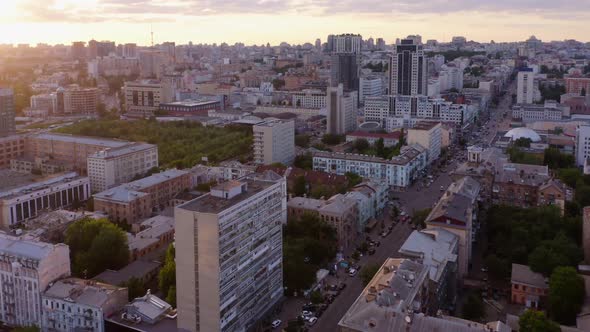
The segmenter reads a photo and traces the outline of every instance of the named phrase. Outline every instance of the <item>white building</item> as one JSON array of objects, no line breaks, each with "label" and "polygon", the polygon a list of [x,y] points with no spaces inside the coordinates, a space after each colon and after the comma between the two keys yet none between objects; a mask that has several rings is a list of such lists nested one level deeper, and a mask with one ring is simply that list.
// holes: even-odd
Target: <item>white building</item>
[{"label": "white building", "polygon": [[364,117],[365,121],[376,121],[382,123],[384,119],[388,117],[390,108],[391,96],[376,96],[374,97],[369,97],[365,98],[364,105]]},{"label": "white building", "polygon": [[439,74],[440,91],[445,91],[455,89],[459,91],[463,89],[463,69],[453,66],[445,65]]},{"label": "white building", "polygon": [[127,288],[115,286],[77,278],[67,278],[54,283],[42,294],[42,325],[43,331],[54,331],[59,332],[82,331],[105,332],[104,318],[112,315],[127,304],[128,298],[128,292]]},{"label": "white building", "polygon": [[282,266],[282,228],[287,216],[286,181],[275,173],[266,171],[264,174],[253,174],[244,178],[223,183],[213,188],[210,193],[175,208],[176,281],[178,317],[177,326],[181,331],[245,331],[279,302],[283,295]]},{"label": "white building", "polygon": [[0,227],[7,228],[20,222],[24,222],[39,215],[41,211],[55,210],[72,205],[75,202],[82,202],[87,200],[90,196],[90,182],[88,177],[80,177],[75,171],[38,182],[9,188],[5,188],[0,191]]},{"label": "white building", "polygon": [[320,90],[304,89],[304,90],[291,93],[292,105],[298,108],[315,109],[321,109],[326,107],[326,93]]},{"label": "white building", "polygon": [[425,148],[428,152],[428,162],[432,163],[440,157],[442,141],[442,134],[441,123],[437,122],[427,122],[425,121],[416,123],[412,128],[408,129],[407,142],[409,144],[418,144]]},{"label": "white building", "polygon": [[331,36],[333,41],[333,47],[332,51],[335,53],[353,53],[360,54],[362,47],[362,35],[344,34],[339,35]]},{"label": "white building", "polygon": [[546,101],[544,105],[528,104],[518,104],[512,107],[512,116],[514,120],[519,120],[525,123],[540,121],[561,121],[565,117],[569,117],[570,113],[570,109],[569,106],[558,104],[553,101]]},{"label": "white building", "polygon": [[534,77],[535,75],[532,70],[528,71],[519,71],[517,78],[517,104],[532,104],[534,101]]},{"label": "white building", "polygon": [[327,133],[332,134],[341,135],[356,129],[357,121],[356,116],[357,106],[357,101],[355,97],[356,93],[345,93],[343,90],[343,85],[340,83],[338,87],[329,87],[327,91],[327,99],[326,103],[327,113]]},{"label": "white building", "polygon": [[379,96],[383,94],[384,90],[384,83],[382,78],[377,76],[369,76],[367,77],[361,77],[359,87],[359,98],[361,103],[364,103],[366,97]]},{"label": "white building", "polygon": [[146,174],[151,169],[158,166],[158,149],[156,145],[144,143],[134,143],[122,147],[105,149],[89,156],[87,163],[88,176],[90,179],[91,187],[93,192],[100,192],[130,181],[137,176]]},{"label": "white building", "polygon": [[154,80],[141,80],[143,81],[129,82],[125,82],[124,88],[125,98],[125,104],[127,115],[135,117],[148,117],[153,116],[155,112],[159,109],[160,103],[166,103],[171,102],[174,97],[174,91],[170,85]]},{"label": "white building", "polygon": [[53,244],[23,239],[0,233],[0,322],[12,326],[41,326],[42,320],[42,310],[41,295],[51,282],[70,275],[70,268],[69,247],[64,244]]},{"label": "white building", "polygon": [[577,128],[576,135],[575,152],[576,150],[576,164],[579,166],[583,166],[586,160],[586,159],[590,158],[590,125],[582,125]]},{"label": "white building", "polygon": [[284,121],[276,119],[272,119],[253,126],[253,138],[254,162],[258,164],[262,164],[266,165],[274,163],[281,163],[284,165],[290,165],[293,161],[295,157],[295,147],[294,138],[295,134],[294,125],[294,121]]},{"label": "white building", "polygon": [[381,213],[385,207],[388,199],[388,191],[389,187],[383,183],[371,181],[360,184],[351,189],[352,190],[345,194],[345,197],[353,200],[357,202],[358,220],[357,225],[357,232],[363,233],[370,219],[376,218]]},{"label": "white building", "polygon": [[399,189],[407,188],[418,176],[420,171],[428,165],[427,150],[420,146],[415,145],[403,147],[400,155],[389,160],[377,157],[364,155],[326,152],[318,152],[313,155],[313,166],[314,170],[341,175],[345,175],[348,172],[354,173],[364,178],[383,183],[394,188]]}]

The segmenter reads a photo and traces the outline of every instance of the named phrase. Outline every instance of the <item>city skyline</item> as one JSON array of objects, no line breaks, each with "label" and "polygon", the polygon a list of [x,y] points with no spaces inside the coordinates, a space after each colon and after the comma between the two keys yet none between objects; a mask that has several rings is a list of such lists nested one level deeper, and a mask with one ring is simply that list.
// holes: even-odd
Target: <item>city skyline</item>
[{"label": "city skyline", "polygon": [[240,0],[221,1],[179,0],[172,1],[150,0],[127,0],[123,1],[105,0],[51,0],[41,3],[30,0],[17,0],[0,4],[0,28],[13,33],[0,36],[0,43],[31,43],[67,44],[79,40],[113,40],[119,43],[134,42],[143,45],[150,45],[150,31],[154,31],[154,42],[174,41],[178,43],[229,43],[242,42],[248,45],[285,42],[297,44],[312,42],[318,37],[325,41],[327,34],[349,32],[359,33],[365,38],[384,38],[390,45],[397,38],[410,34],[421,34],[424,39],[450,40],[454,36],[459,35],[482,42],[522,41],[532,34],[545,41],[571,39],[587,41],[585,22],[590,18],[590,1],[535,1],[533,10],[531,1],[501,1],[491,4],[460,0],[450,2],[432,1],[422,4],[415,4],[405,0],[389,2],[372,1],[360,3],[345,1],[337,5],[325,0],[260,0],[254,3]]}]

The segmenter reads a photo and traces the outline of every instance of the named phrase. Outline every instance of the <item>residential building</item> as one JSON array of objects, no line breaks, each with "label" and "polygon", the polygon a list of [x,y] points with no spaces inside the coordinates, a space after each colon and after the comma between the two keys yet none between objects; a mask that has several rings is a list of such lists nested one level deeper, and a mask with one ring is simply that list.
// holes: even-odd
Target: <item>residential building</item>
[{"label": "residential building", "polygon": [[68,165],[69,169],[75,170],[82,174],[87,174],[87,158],[93,154],[108,148],[117,148],[132,144],[129,142],[120,140],[108,139],[52,133],[42,133],[28,136],[25,141],[25,157],[32,159],[39,157],[43,158],[47,157],[51,159],[53,163],[59,163]]},{"label": "residential building", "polygon": [[576,133],[575,148],[576,164],[579,166],[583,166],[586,159],[590,158],[590,125],[581,125],[577,128]]},{"label": "residential building", "polygon": [[253,126],[253,140],[254,162],[258,164],[262,164],[266,165],[276,163],[281,163],[284,165],[289,165],[294,161],[295,155],[295,144],[294,140],[295,134],[294,121],[285,121],[277,119],[271,119],[261,123],[257,124]]},{"label": "residential building", "polygon": [[360,103],[364,103],[365,99],[368,97],[372,97],[379,96],[383,95],[384,90],[383,79],[378,76],[369,76],[360,78],[359,91],[359,99]]},{"label": "residential building", "polygon": [[458,260],[458,278],[464,278],[468,273],[472,255],[472,242],[475,241],[476,233],[479,226],[477,223],[478,205],[478,200],[481,187],[478,182],[469,177],[465,177],[460,180],[451,184],[436,204],[426,219],[427,229],[438,228],[451,232],[459,237]]},{"label": "residential building", "polygon": [[581,95],[583,90],[586,95],[590,94],[590,77],[570,76],[565,76],[565,81],[566,93],[571,93]]},{"label": "residential building", "polygon": [[88,75],[93,78],[119,76],[137,76],[139,73],[139,59],[136,57],[124,57],[112,54],[104,57],[99,57],[88,61]]},{"label": "residential building", "polygon": [[365,121],[376,121],[383,125],[384,119],[389,117],[391,98],[390,96],[373,96],[371,97],[367,96],[364,100],[364,117]]},{"label": "residential building", "polygon": [[384,147],[392,147],[397,145],[401,136],[401,132],[397,131],[390,133],[377,133],[358,131],[346,134],[346,142],[353,142],[359,139],[365,139],[369,144],[374,145],[378,140],[383,139]]},{"label": "residential building", "polygon": [[0,238],[0,287],[2,291],[0,298],[0,322],[10,326],[42,326],[42,293],[50,284],[56,280],[70,275],[70,254],[69,247],[64,244],[53,244],[31,240],[27,240],[1,233]]},{"label": "residential building", "polygon": [[357,126],[356,112],[357,108],[357,101],[353,93],[344,92],[344,89],[342,83],[336,87],[329,87],[327,91],[326,101],[327,115],[327,133],[329,134],[342,135],[348,132],[355,130]]},{"label": "residential building", "polygon": [[457,137],[455,125],[452,123],[447,122],[445,123],[441,123],[441,134],[442,138],[441,143],[441,147],[442,149],[447,148],[453,144],[456,140],[456,135]]},{"label": "residential building", "polygon": [[158,161],[158,149],[156,145],[144,143],[132,143],[125,146],[105,149],[88,156],[87,163],[88,177],[90,178],[91,186],[93,192],[100,192],[130,181],[136,177],[145,175],[150,170],[159,166]]},{"label": "residential building", "polygon": [[305,89],[301,91],[291,92],[291,104],[299,108],[308,109],[321,109],[326,107],[326,93],[321,90]]},{"label": "residential building", "polygon": [[[548,167],[544,166],[510,163],[508,163],[496,166],[496,172],[494,180],[492,196],[494,204],[500,204],[524,207],[530,207],[537,206],[540,199],[538,188],[548,183],[551,179]],[[560,198],[565,199],[565,193],[562,193]]]},{"label": "residential building", "polygon": [[145,284],[155,279],[161,267],[162,263],[158,261],[148,260],[143,258],[134,261],[117,271],[108,269],[97,275],[93,279],[101,282],[113,285],[119,285],[128,283],[130,280],[135,279]]},{"label": "residential building", "polygon": [[357,203],[358,216],[356,226],[357,233],[361,233],[365,232],[367,227],[376,224],[376,219],[381,213],[385,207],[388,197],[388,186],[382,183],[367,181],[369,182],[362,183],[354,187],[344,195],[348,198],[355,200]]},{"label": "residential building", "polygon": [[58,102],[57,93],[52,93],[48,94],[44,94],[34,95],[30,97],[30,103],[31,109],[36,110],[43,110],[50,114],[58,113],[59,109],[58,108]]},{"label": "residential building", "polygon": [[79,176],[77,173],[73,172],[47,178],[42,180],[14,186],[0,186],[0,227],[7,229],[11,226],[28,220],[36,217],[43,211],[56,210],[86,201],[90,196],[90,182],[88,178]]},{"label": "residential building", "polygon": [[408,129],[407,142],[409,144],[419,144],[427,150],[428,158],[428,162],[432,163],[440,157],[442,142],[442,136],[441,123],[437,122],[429,122],[423,121],[415,124],[412,128]]},{"label": "residential building", "polygon": [[454,66],[454,64],[447,64],[449,65],[444,65],[439,73],[438,79],[439,83],[440,91],[447,91],[453,89],[460,92],[463,88],[463,70],[459,67]]},{"label": "residential building", "polygon": [[548,295],[549,287],[547,280],[542,274],[533,272],[528,266],[514,263],[512,264],[511,279],[511,302],[515,304],[525,305],[528,308],[538,309]]},{"label": "residential building", "polygon": [[353,197],[338,194],[328,199],[317,199],[302,197],[293,197],[287,203],[288,213],[290,222],[306,213],[314,214],[318,216],[320,220],[324,221],[333,227],[337,233],[338,243],[340,250],[345,250],[352,247],[356,239],[356,235],[358,228],[359,213],[358,209],[357,202]]},{"label": "residential building", "polygon": [[161,103],[159,106],[159,110],[164,112],[170,116],[191,116],[196,115],[207,116],[209,111],[222,111],[222,106],[220,100],[213,100],[210,98],[202,98],[197,100],[193,100],[191,99],[168,103]]},{"label": "residential building", "polygon": [[456,297],[457,269],[458,259],[459,237],[451,232],[441,228],[435,228],[426,229],[419,231],[414,230],[402,245],[398,252],[405,258],[416,260],[425,266],[428,270],[428,275],[430,282],[429,289],[431,293],[429,297],[430,301],[429,308],[429,314],[434,315],[440,309],[445,310],[451,307],[455,303]]},{"label": "residential building", "polygon": [[244,331],[249,329],[281,300],[283,294],[282,269],[282,228],[286,221],[286,184],[284,178],[271,171],[262,174],[256,173],[241,179],[226,182],[212,188],[211,192],[175,208],[176,287],[177,291],[178,328],[182,331]]},{"label": "residential building", "polygon": [[0,136],[5,136],[11,134],[15,131],[15,114],[14,97],[13,90],[8,88],[0,88]]},{"label": "residential building", "polygon": [[123,45],[123,47],[122,56],[126,58],[137,58],[138,56],[137,49],[137,45],[134,43],[127,43]]},{"label": "residential building", "polygon": [[313,166],[314,170],[341,175],[351,172],[359,175],[364,178],[383,183],[398,190],[402,190],[408,187],[418,176],[420,171],[426,167],[428,159],[426,150],[420,146],[415,145],[403,147],[399,156],[394,157],[390,160],[372,156],[354,154],[350,154],[326,152],[316,152],[313,157]]},{"label": "residential building", "polygon": [[526,104],[514,105],[512,109],[512,118],[523,122],[524,123],[529,123],[539,121],[561,121],[562,119],[570,116],[570,107],[553,101],[546,101],[544,105]]},{"label": "residential building", "polygon": [[328,44],[329,47],[327,51],[334,53],[351,53],[360,54],[362,49],[362,36],[357,34],[341,34],[339,35],[330,35],[328,38],[330,42]]},{"label": "residential building", "polygon": [[160,215],[147,219],[138,225],[139,231],[134,235],[130,235],[128,232],[128,243],[130,255],[130,261],[134,261],[148,254],[157,250],[168,246],[174,239],[174,218]]},{"label": "residential building", "polygon": [[75,60],[80,60],[85,59],[87,55],[86,52],[85,42],[81,41],[77,41],[79,42],[72,42],[70,53],[71,58]]},{"label": "residential building", "polygon": [[138,52],[140,75],[141,78],[153,79],[157,79],[162,77],[164,70],[165,66],[169,63],[170,60],[167,53],[163,51],[159,50],[149,49],[151,50],[142,50]]},{"label": "residential building", "polygon": [[78,85],[71,85],[65,88],[58,88],[56,92],[56,102],[57,108],[56,112],[65,115],[93,115],[96,113],[99,100],[99,92],[98,88],[79,87]]},{"label": "residential building", "polygon": [[172,101],[174,96],[172,89],[169,85],[159,81],[153,80],[139,80],[141,81],[129,82],[125,82],[124,89],[125,96],[126,114],[132,117],[139,117],[146,118],[154,115],[157,110],[159,110],[161,103],[167,103]]},{"label": "residential building", "polygon": [[129,224],[133,224],[138,222],[142,219],[150,217],[155,210],[159,210],[169,206],[172,199],[181,192],[192,187],[190,172],[174,169],[170,169],[165,171],[151,175],[151,176],[112,188],[94,195],[94,206],[96,211],[102,211],[108,214],[112,220],[124,221]]},{"label": "residential building", "polygon": [[517,78],[517,97],[516,104],[532,104],[534,101],[534,77],[535,75],[532,69],[528,68],[524,71],[519,71]]},{"label": "residential building", "polygon": [[394,95],[412,96],[415,95],[427,95],[427,58],[424,53],[423,46],[410,39],[403,39],[400,43],[395,46],[394,53],[391,55],[389,69],[390,75],[389,90],[389,94]]},{"label": "residential building", "polygon": [[10,167],[11,161],[13,159],[19,158],[23,156],[25,151],[25,142],[26,136],[22,135],[12,135],[4,137],[0,137],[0,169]]},{"label": "residential building", "polygon": [[90,330],[96,332],[105,332],[104,318],[111,316],[127,304],[128,296],[127,288],[76,278],[68,278],[56,281],[43,293],[41,307],[43,316],[41,325],[43,330],[62,332],[82,330]]}]

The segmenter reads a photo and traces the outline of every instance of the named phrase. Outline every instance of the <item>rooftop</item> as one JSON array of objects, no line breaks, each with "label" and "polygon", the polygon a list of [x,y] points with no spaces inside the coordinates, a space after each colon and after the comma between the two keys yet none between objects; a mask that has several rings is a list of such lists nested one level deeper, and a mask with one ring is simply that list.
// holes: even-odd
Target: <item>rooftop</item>
[{"label": "rooftop", "polygon": [[104,150],[91,155],[88,157],[91,158],[107,159],[116,158],[122,156],[140,151],[148,150],[153,148],[157,148],[157,146],[152,144],[137,142],[135,142],[124,146],[112,148],[108,148]]},{"label": "rooftop", "polygon": [[117,271],[111,270],[107,270],[94,277],[93,279],[102,281],[103,282],[114,285],[119,285],[125,282],[134,277],[140,279],[149,274],[157,270],[162,263],[155,261],[150,261],[139,259],[129,264],[121,269]]},{"label": "rooftop", "polygon": [[441,124],[439,122],[421,121],[419,122],[418,122],[411,128],[408,130],[430,130]]},{"label": "rooftop", "polygon": [[[230,207],[250,198],[275,184],[284,178],[271,171],[266,171],[263,173],[253,173],[237,181],[244,190],[239,194],[228,199],[214,196],[210,193],[201,196],[191,201],[179,206],[178,208],[203,213],[216,214],[229,208]],[[234,184],[230,183],[229,186],[232,187],[236,185],[234,182]],[[224,186],[218,189],[220,190],[224,190]],[[242,186],[245,182],[246,186]]]},{"label": "rooftop", "polygon": [[399,139],[401,135],[399,131],[397,131],[390,133],[377,133],[358,131],[354,131],[356,132],[348,133],[347,136],[358,137],[382,138],[387,139],[394,139],[398,140]]},{"label": "rooftop", "polygon": [[70,300],[76,303],[90,306],[98,308],[101,307],[110,300],[109,297],[110,296],[117,291],[125,289],[123,288],[90,280],[86,280],[77,278],[68,278],[57,281],[45,291],[44,296],[59,299]]},{"label": "rooftop", "polygon": [[102,146],[110,148],[116,148],[124,146],[131,143],[127,141],[108,139],[91,137],[52,133],[43,133],[32,136],[35,138],[39,139],[57,141],[69,143],[85,144],[88,145]]},{"label": "rooftop", "polygon": [[68,172],[43,178],[35,182],[25,181],[28,183],[18,183],[11,187],[4,187],[0,186],[0,199],[9,199],[23,195],[32,192],[49,188],[49,187],[67,183],[78,180],[87,179],[86,177],[79,176],[78,173],[72,172]]},{"label": "rooftop", "polygon": [[38,260],[42,260],[47,256],[57,247],[68,247],[64,244],[54,244],[36,241],[34,240],[27,240],[12,236],[4,233],[0,233],[0,255],[7,255],[33,259]]},{"label": "rooftop", "polygon": [[186,100],[159,104],[162,106],[181,106],[192,107],[197,106],[206,105],[214,103],[219,103],[219,101],[208,98],[201,98],[199,99],[188,99]]},{"label": "rooftop", "polygon": [[423,151],[413,144],[412,146],[407,146],[402,148],[402,153],[398,156],[394,157],[390,160],[374,156],[368,155],[345,153],[332,152],[320,151],[314,153],[313,157],[334,159],[360,161],[375,163],[398,165],[406,165],[411,161],[417,158]]},{"label": "rooftop", "polygon": [[511,282],[516,283],[529,285],[534,287],[543,288],[548,288],[548,284],[542,274],[534,272],[526,265],[516,264],[512,263]]}]

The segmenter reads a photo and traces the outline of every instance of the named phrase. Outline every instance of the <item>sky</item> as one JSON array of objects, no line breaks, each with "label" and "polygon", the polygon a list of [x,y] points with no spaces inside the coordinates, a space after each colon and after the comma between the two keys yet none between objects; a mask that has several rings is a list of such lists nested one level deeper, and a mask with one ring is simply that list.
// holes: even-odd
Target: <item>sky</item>
[{"label": "sky", "polygon": [[297,44],[314,41],[318,37],[324,42],[328,34],[359,33],[366,39],[382,37],[389,43],[411,34],[420,34],[425,39],[450,40],[452,36],[463,36],[480,42],[523,41],[533,34],[543,41],[573,39],[590,42],[590,0],[338,0],[0,0],[0,43],[30,43],[69,44],[73,41],[112,40],[119,43],[134,42],[143,45],[150,45],[150,30],[154,31],[154,42],[174,41],[181,44],[191,41],[195,44],[203,43],[242,42],[248,45],[287,42]]}]

